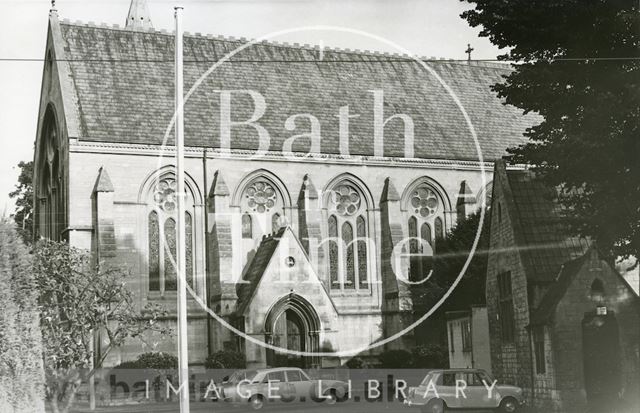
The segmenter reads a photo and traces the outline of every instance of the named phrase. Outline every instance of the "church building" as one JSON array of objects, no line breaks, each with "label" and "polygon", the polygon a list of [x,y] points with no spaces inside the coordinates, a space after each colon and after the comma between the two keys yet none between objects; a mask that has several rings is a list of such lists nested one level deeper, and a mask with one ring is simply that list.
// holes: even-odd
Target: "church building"
[{"label": "church building", "polygon": [[[185,83],[186,233],[190,364],[202,364],[209,353],[227,349],[244,352],[249,366],[302,365],[307,367],[343,363],[345,358],[302,357],[265,348],[259,342],[301,353],[363,350],[412,326],[414,317],[409,276],[421,280],[427,271],[405,255],[437,252],[437,243],[461,218],[479,208],[491,192],[493,162],[504,155],[506,148],[525,142],[523,132],[538,119],[498,100],[490,88],[511,70],[506,64],[428,59],[422,64],[407,56],[258,41],[197,34],[184,35]],[[153,28],[145,2],[133,0],[125,27],[60,20],[57,10],[50,11],[34,158],[35,234],[90,251],[98,264],[125,266],[139,306],[157,302],[169,310],[168,324],[176,324],[176,184],[173,140],[174,88],[174,34]],[[151,341],[150,347],[133,341],[112,354],[107,363],[113,365],[149,350],[175,352],[175,339]],[[364,354],[373,356],[386,348],[409,348],[416,344],[410,331]],[[458,98],[477,134],[477,148],[463,113],[443,83]]]}]

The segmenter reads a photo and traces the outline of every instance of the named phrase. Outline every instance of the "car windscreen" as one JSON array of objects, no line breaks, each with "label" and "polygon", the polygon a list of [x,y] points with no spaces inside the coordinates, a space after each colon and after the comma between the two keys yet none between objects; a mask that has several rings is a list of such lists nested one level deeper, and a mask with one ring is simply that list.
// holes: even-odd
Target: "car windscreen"
[{"label": "car windscreen", "polygon": [[238,383],[244,380],[249,381],[251,382],[257,374],[257,370],[240,370],[242,371],[237,371],[232,374],[228,380],[229,383]]}]

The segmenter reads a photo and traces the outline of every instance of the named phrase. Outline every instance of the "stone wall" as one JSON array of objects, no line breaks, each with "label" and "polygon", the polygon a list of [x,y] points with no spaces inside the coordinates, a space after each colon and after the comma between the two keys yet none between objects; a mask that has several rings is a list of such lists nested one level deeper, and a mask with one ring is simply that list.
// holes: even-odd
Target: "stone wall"
[{"label": "stone wall", "polygon": [[[514,234],[513,209],[512,199],[506,180],[506,174],[502,168],[494,178],[491,215],[490,244],[490,253],[488,263],[486,287],[487,308],[489,323],[491,362],[493,373],[499,382],[516,385],[523,388],[527,397],[531,396],[532,358],[529,337],[529,333],[526,327],[529,323],[528,284]],[[497,277],[499,273],[510,272],[514,308],[515,330],[514,342],[506,342],[502,340],[502,334],[499,316],[499,298]]]}]

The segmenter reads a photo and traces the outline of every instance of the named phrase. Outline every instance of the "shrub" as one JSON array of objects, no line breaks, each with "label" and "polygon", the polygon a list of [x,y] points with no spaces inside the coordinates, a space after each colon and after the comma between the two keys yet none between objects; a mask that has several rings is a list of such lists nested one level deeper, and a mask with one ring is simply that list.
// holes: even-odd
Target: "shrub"
[{"label": "shrub", "polygon": [[359,357],[354,357],[350,359],[345,363],[346,367],[350,369],[360,369],[365,368],[365,364],[363,360]]},{"label": "shrub", "polygon": [[171,354],[160,352],[149,352],[140,355],[136,360],[126,361],[115,367],[115,369],[144,369],[165,370],[178,369],[178,358]]},{"label": "shrub", "polygon": [[226,350],[213,353],[208,356],[205,362],[205,368],[210,369],[242,369],[246,367],[246,360],[244,354],[236,351]]},{"label": "shrub", "polygon": [[448,368],[449,363],[447,347],[439,344],[429,344],[415,347],[411,351],[413,362],[412,367],[417,368]]},{"label": "shrub", "polygon": [[29,253],[20,238],[13,225],[0,219],[0,309],[0,381],[0,411],[20,413],[25,412],[44,412],[44,373],[42,361],[42,339],[39,327],[39,314],[37,310],[37,297]]},{"label": "shrub", "polygon": [[388,350],[381,353],[378,357],[382,368],[388,368],[392,369],[397,368],[412,368],[412,354],[405,350]]}]

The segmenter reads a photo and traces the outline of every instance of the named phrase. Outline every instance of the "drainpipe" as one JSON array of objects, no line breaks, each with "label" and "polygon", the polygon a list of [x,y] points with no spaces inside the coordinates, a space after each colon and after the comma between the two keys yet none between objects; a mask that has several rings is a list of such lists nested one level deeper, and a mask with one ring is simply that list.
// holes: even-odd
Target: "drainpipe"
[{"label": "drainpipe", "polygon": [[535,383],[534,360],[534,350],[532,344],[533,343],[532,336],[532,329],[531,325],[527,326],[529,342],[530,356],[530,371],[531,387],[529,405],[533,407],[535,396]]},{"label": "drainpipe", "polygon": [[[208,239],[209,241],[208,232],[209,223],[208,214],[208,195],[207,164],[207,157],[208,155],[207,148],[204,148],[202,160],[203,166],[203,190],[204,198],[203,202],[204,206],[204,218],[205,236],[204,240],[205,248],[204,262],[205,266],[205,285],[206,303],[208,308],[211,308],[209,286],[209,246]],[[207,357],[212,351],[212,345],[211,332],[212,316],[207,312],[207,347],[208,351]]]}]

